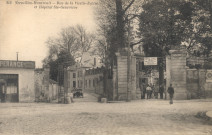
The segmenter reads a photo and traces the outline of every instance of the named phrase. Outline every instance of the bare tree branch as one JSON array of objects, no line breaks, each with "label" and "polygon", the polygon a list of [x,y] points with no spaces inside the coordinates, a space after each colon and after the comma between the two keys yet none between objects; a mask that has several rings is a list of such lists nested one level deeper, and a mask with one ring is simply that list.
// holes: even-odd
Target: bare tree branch
[{"label": "bare tree branch", "polygon": [[134,2],[136,0],[132,0],[124,10],[124,13],[129,9]]}]

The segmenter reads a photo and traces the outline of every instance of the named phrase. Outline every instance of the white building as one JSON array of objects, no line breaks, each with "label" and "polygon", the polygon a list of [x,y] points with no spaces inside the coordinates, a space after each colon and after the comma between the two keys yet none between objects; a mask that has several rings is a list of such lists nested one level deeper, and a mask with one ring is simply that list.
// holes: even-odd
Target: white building
[{"label": "white building", "polygon": [[34,76],[35,62],[33,61],[18,61],[4,60],[0,60],[0,96],[1,102],[32,102],[35,100],[34,81]]}]

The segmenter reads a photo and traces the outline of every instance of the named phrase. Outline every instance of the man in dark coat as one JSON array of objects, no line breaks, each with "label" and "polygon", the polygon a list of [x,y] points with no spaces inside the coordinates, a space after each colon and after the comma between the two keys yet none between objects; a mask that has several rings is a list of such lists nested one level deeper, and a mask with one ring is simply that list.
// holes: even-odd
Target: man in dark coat
[{"label": "man in dark coat", "polygon": [[143,84],[141,84],[140,87],[141,95],[141,99],[143,99],[143,95],[144,91],[143,93],[144,89]]},{"label": "man in dark coat", "polygon": [[173,100],[174,92],[174,87],[173,89],[172,84],[170,84],[169,88],[168,86],[168,91],[170,98],[170,104],[173,104]]},{"label": "man in dark coat", "polygon": [[159,90],[160,95],[160,99],[163,99],[163,94],[164,90],[162,85],[160,85]]},{"label": "man in dark coat", "polygon": [[143,82],[143,99],[145,99],[146,91],[146,86]]},{"label": "man in dark coat", "polygon": [[146,91],[147,93],[147,99],[150,99],[151,98],[151,94],[152,88],[151,89],[150,85],[147,85]]},{"label": "man in dark coat", "polygon": [[146,87],[144,83],[143,82],[140,86],[141,94],[141,99],[145,99],[146,89]]}]

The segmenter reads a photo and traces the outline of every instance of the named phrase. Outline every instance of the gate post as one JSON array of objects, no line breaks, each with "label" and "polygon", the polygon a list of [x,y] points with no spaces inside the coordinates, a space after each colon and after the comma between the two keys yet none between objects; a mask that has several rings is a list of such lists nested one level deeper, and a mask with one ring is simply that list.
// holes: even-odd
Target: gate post
[{"label": "gate post", "polygon": [[[127,54],[128,56],[127,52],[117,52],[116,54],[117,58],[116,77],[117,83],[116,81],[117,87],[117,89],[115,86],[114,92],[116,91],[117,95],[116,95],[118,100],[125,100],[129,101],[135,99],[136,99],[136,64],[136,57],[134,56],[130,53],[130,59],[128,62]],[[128,67],[129,69],[129,74],[128,73]],[[129,78],[126,77],[129,75],[129,77]],[[128,64],[129,61],[129,66]],[[128,82],[129,80],[129,84]]]},{"label": "gate post", "polygon": [[170,50],[170,55],[171,53],[170,60],[171,61],[168,61],[167,66],[166,64],[168,71],[169,69],[167,76],[167,84],[166,91],[167,89],[167,88],[171,83],[175,90],[174,98],[177,99],[187,99],[186,76],[186,56],[187,54],[185,48],[182,48],[178,50]]},{"label": "gate post", "polygon": [[118,76],[117,81],[118,81],[117,85],[118,83],[117,92],[118,90],[117,94],[118,100],[127,100],[128,96],[130,96],[128,92],[127,85],[128,81],[127,83],[127,62],[128,64],[127,59],[127,52],[118,52],[116,53],[117,59],[117,78]]}]

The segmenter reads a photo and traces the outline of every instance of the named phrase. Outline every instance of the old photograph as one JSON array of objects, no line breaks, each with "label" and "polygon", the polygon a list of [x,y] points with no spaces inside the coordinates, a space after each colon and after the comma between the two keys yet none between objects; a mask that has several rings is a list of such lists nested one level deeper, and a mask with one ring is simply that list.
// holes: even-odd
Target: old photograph
[{"label": "old photograph", "polygon": [[212,135],[212,0],[0,0],[0,135],[120,135]]}]

